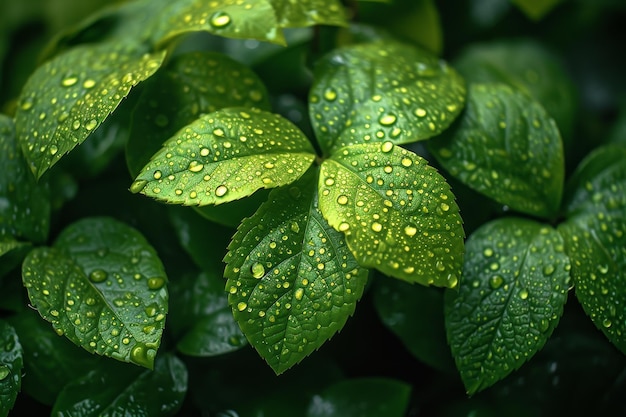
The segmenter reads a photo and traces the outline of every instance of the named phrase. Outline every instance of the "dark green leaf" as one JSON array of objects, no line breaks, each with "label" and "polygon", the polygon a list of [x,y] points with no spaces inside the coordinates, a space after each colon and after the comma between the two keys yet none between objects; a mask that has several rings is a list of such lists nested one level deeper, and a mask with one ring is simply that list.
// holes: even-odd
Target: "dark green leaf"
[{"label": "dark green leaf", "polygon": [[193,207],[194,210],[203,217],[213,222],[232,228],[236,228],[241,222],[245,218],[249,217],[254,214],[260,205],[267,200],[270,190],[265,189],[261,189],[246,198],[218,205],[211,205],[199,207]]},{"label": "dark green leaf", "polygon": [[4,321],[0,319],[0,415],[7,417],[11,409],[21,388],[23,359],[22,348],[14,328]]},{"label": "dark green leaf", "polygon": [[270,109],[267,93],[259,78],[247,67],[222,54],[210,52],[194,52],[176,56],[154,77],[144,85],[144,89],[134,112],[131,134],[127,147],[127,161],[132,175],[135,176],[167,139],[175,135],[177,131],[197,119],[200,114],[213,112],[226,107],[255,107],[265,110]]},{"label": "dark green leaf", "polygon": [[135,193],[139,192],[166,202],[187,205],[219,204],[236,200],[250,195],[260,188],[272,188],[293,182],[308,169],[315,157],[311,144],[301,131],[281,116],[255,109],[241,108],[228,108],[204,115],[180,131],[165,143],[163,147],[144,168],[129,189]]},{"label": "dark green leaf", "polygon": [[462,110],[465,99],[465,87],[463,79],[450,67],[434,55],[422,49],[393,41],[386,40],[370,43],[353,45],[337,49],[320,60],[315,69],[315,77],[310,96],[310,115],[317,138],[323,150],[329,155],[344,146],[359,143],[392,141],[397,144],[413,142],[437,135],[446,129]]},{"label": "dark green leaf", "polygon": [[39,242],[43,241],[47,238],[50,221],[50,207],[49,186],[47,181],[43,180],[38,184],[32,176],[16,142],[13,120],[4,115],[0,114],[0,166],[2,170],[0,177],[0,238],[11,237]]},{"label": "dark green leaf", "polygon": [[160,67],[165,55],[165,51],[145,54],[137,51],[134,46],[107,43],[96,45],[87,45],[76,47],[57,56],[39,67],[29,79],[21,94],[15,119],[17,135],[30,167],[34,174],[39,177],[65,154],[84,141],[109,115],[120,103],[129,92],[132,87],[151,76]]},{"label": "dark green leaf", "polygon": [[524,94],[502,84],[472,84],[469,89],[466,109],[459,123],[435,140],[428,142],[436,158],[451,174],[470,187],[515,210],[530,214],[548,218],[556,215],[561,202],[564,173],[564,162],[562,142],[556,125],[541,106]]},{"label": "dark green leaf", "polygon": [[534,20],[539,20],[547,14],[557,5],[564,0],[510,0],[521,10],[530,18]]},{"label": "dark green leaf", "polygon": [[49,325],[31,309],[27,309],[22,312],[11,317],[8,321],[15,328],[22,346],[24,359],[24,373],[27,377],[23,379],[22,384],[23,391],[36,400],[47,405],[52,405],[61,389],[68,383],[83,375],[99,363],[102,358],[90,354],[74,345],[65,338],[60,337],[51,330]]},{"label": "dark green leaf", "polygon": [[345,234],[348,246],[361,265],[378,269],[388,275],[408,281],[429,285],[452,287],[457,285],[462,265],[464,231],[456,203],[447,183],[423,158],[390,142],[351,146],[338,150],[333,157],[323,162],[319,181],[320,209],[331,226]]},{"label": "dark green leaf", "polygon": [[443,371],[450,371],[455,369],[451,354],[447,344],[444,323],[443,292],[439,289],[410,284],[397,280],[382,278],[377,280],[373,289],[374,305],[381,320],[403,343],[408,350],[418,359],[433,367]]},{"label": "dark green leaf", "polygon": [[311,171],[291,186],[273,190],[268,199],[251,218],[244,220],[229,246],[225,275],[228,279],[229,301],[236,319],[249,341],[277,374],[282,373],[311,353],[342,328],[363,293],[368,271],[359,267],[346,246],[343,237],[328,225],[318,209],[315,190],[316,172]]},{"label": "dark green leaf", "polygon": [[168,308],[165,272],[155,251],[138,232],[124,224],[108,218],[87,218],[74,223],[63,231],[52,248],[39,248],[32,251],[23,264],[23,282],[27,289],[32,304],[46,320],[50,321],[58,334],[63,335],[89,352],[151,368],[159,345]]},{"label": "dark green leaf", "polygon": [[454,63],[456,68],[466,79],[468,83],[504,83],[527,94],[540,103],[555,120],[566,143],[570,143],[576,110],[576,91],[564,67],[557,57],[549,51],[540,43],[528,40],[513,40],[501,41],[472,45],[465,49],[461,55]]},{"label": "dark green leaf", "polygon": [[341,381],[330,386],[319,395],[314,396],[305,417],[404,417],[408,407],[411,390],[410,385],[396,380],[379,378],[364,378]]},{"label": "dark green leaf", "polygon": [[247,341],[241,332],[235,321],[231,310],[228,304],[227,294],[224,290],[224,282],[220,271],[204,272],[195,277],[193,281],[178,297],[181,302],[179,315],[184,316],[185,324],[187,328],[177,345],[178,350],[185,354],[193,356],[215,356],[235,351],[246,345]]},{"label": "dark green leaf", "polygon": [[275,11],[278,25],[283,28],[290,27],[300,27],[316,25],[329,25],[344,26],[347,24],[344,10],[341,1],[335,0],[301,0],[297,1],[289,0],[269,0]]},{"label": "dark green leaf", "polygon": [[90,372],[78,379],[66,385],[60,393],[52,411],[52,415],[59,416],[79,416],[83,417],[110,416],[173,416],[181,406],[187,390],[187,370],[184,363],[170,353],[156,359],[154,371],[144,370],[119,364],[102,366]]},{"label": "dark green leaf", "polygon": [[556,230],[530,220],[514,218],[503,218],[486,224],[475,232],[467,241],[463,277],[458,294],[448,291],[446,299],[446,328],[451,349],[468,394],[473,394],[490,386],[515,370],[541,349],[558,323],[566,300],[569,280],[570,260],[564,252],[563,238]]},{"label": "dark green leaf", "polygon": [[10,237],[0,237],[0,279],[8,272],[20,264],[23,260],[27,253],[31,248],[31,243],[20,242]]}]

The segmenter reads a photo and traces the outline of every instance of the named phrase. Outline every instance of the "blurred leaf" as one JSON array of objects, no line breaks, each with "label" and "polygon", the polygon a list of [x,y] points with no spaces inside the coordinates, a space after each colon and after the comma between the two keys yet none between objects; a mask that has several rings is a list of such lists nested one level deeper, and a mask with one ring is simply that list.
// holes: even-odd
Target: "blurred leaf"
[{"label": "blurred leaf", "polygon": [[334,156],[322,163],[319,184],[320,208],[325,218],[334,229],[344,234],[348,246],[360,265],[375,268],[388,275],[408,281],[428,285],[456,287],[461,272],[464,234],[458,208],[448,185],[442,177],[419,156],[390,142],[355,145],[337,150]]},{"label": "blurred leaf", "polygon": [[5,321],[0,320],[0,357],[0,415],[4,416],[8,415],[21,389],[23,358],[22,348],[14,328]]},{"label": "blurred leaf", "polygon": [[87,218],[74,223],[63,231],[57,239],[53,248],[37,248],[29,254],[23,265],[23,281],[32,304],[46,320],[50,322],[57,333],[66,337],[89,352],[107,356],[121,361],[134,363],[151,369],[160,341],[168,308],[165,271],[155,251],[137,231],[124,224],[108,218]]},{"label": "blurred leaf", "polygon": [[546,15],[557,5],[564,0],[511,0],[513,4],[517,5],[517,7],[523,11],[528,17],[534,20],[538,20],[542,18]]},{"label": "blurred leaf", "polygon": [[555,217],[561,203],[564,173],[564,159],[561,138],[554,122],[540,105],[522,93],[502,84],[472,84],[469,90],[467,107],[459,122],[440,137],[428,142],[433,154],[446,170],[465,184],[499,202],[521,212],[548,218]]},{"label": "blurred leaf", "polygon": [[504,218],[485,224],[467,239],[463,278],[459,293],[447,292],[445,304],[446,328],[451,349],[468,394],[472,395],[492,385],[518,368],[543,347],[560,320],[566,300],[569,280],[570,260],[564,252],[563,239],[555,230],[530,220],[514,218]]}]

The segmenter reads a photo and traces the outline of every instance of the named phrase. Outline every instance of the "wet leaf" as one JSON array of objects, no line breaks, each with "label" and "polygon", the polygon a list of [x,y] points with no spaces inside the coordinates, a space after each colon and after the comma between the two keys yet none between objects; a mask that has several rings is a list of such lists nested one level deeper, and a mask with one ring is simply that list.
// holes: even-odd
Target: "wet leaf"
[{"label": "wet leaf", "polygon": [[163,147],[144,168],[129,189],[135,193],[140,192],[148,196],[170,203],[189,205],[219,204],[236,200],[250,195],[260,188],[272,188],[293,182],[305,172],[315,158],[314,149],[302,132],[281,116],[255,109],[241,108],[228,108],[204,115],[180,131],[165,143]]},{"label": "wet leaf", "polygon": [[211,205],[192,208],[203,217],[213,222],[232,228],[236,228],[241,222],[245,218],[252,216],[261,204],[267,200],[270,190],[262,189],[243,199],[234,201],[218,205]]},{"label": "wet leaf", "polygon": [[298,1],[286,0],[269,0],[273,7],[275,12],[278,24],[281,28],[294,27],[302,27],[316,25],[326,25],[343,26],[347,25],[345,13],[341,1],[335,0],[302,0]]},{"label": "wet leaf", "polygon": [[410,401],[411,385],[396,380],[381,378],[362,378],[360,379],[347,379],[336,383],[328,387],[320,394],[313,397],[309,406],[306,417],[377,417],[381,416],[392,417],[404,417]]},{"label": "wet leaf", "polygon": [[181,360],[170,354],[166,354],[156,360],[154,371],[140,369],[119,364],[101,366],[66,385],[57,398],[52,411],[52,415],[79,415],[85,417],[111,415],[156,416],[173,416],[181,406],[187,390],[187,369]]},{"label": "wet leaf", "polygon": [[464,231],[456,202],[445,179],[421,157],[390,142],[379,144],[368,144],[356,145],[338,150],[333,157],[323,162],[319,181],[320,209],[331,226],[344,234],[349,248],[362,266],[375,268],[388,275],[408,281],[428,285],[456,287],[462,264]]},{"label": "wet leaf", "polygon": [[31,174],[16,141],[13,121],[7,116],[0,114],[0,166],[3,170],[0,174],[0,238],[11,238],[22,239],[37,242],[42,242],[47,238],[50,222],[50,201],[48,180],[44,179],[37,183]]},{"label": "wet leaf", "polygon": [[4,321],[0,319],[0,415],[7,416],[12,408],[19,392],[21,389],[23,358],[22,348],[14,328]]},{"label": "wet leaf", "polygon": [[32,304],[44,319],[50,322],[57,333],[66,337],[89,352],[107,356],[121,361],[134,363],[151,369],[158,349],[168,308],[165,271],[155,251],[138,232],[122,223],[109,218],[87,218],[72,224],[61,233],[52,248],[37,248],[30,253],[23,264],[23,282],[27,289]]},{"label": "wet leaf", "polygon": [[320,60],[315,69],[315,75],[309,98],[310,104],[310,115],[317,139],[325,153],[330,154],[347,145],[362,143],[391,141],[397,144],[408,143],[426,139],[439,134],[447,128],[462,110],[465,99],[465,87],[463,79],[443,61],[425,50],[397,42],[386,40],[343,47],[335,50]]},{"label": "wet leaf", "polygon": [[131,174],[135,176],[167,139],[175,135],[177,131],[197,119],[200,114],[213,112],[226,107],[256,107],[263,110],[270,110],[267,91],[259,79],[251,69],[222,54],[211,52],[194,52],[176,56],[157,74],[143,86],[143,91],[133,115],[133,121],[126,155]]},{"label": "wet leaf", "polygon": [[503,218],[486,224],[469,237],[466,244],[466,254],[459,294],[447,292],[445,303],[445,316],[448,339],[455,360],[468,394],[473,394],[492,385],[518,368],[541,349],[559,322],[566,301],[569,279],[570,261],[564,250],[563,238],[556,230],[536,222],[519,218]]},{"label": "wet leaf", "polygon": [[151,76],[160,67],[165,55],[165,51],[150,53],[139,52],[132,46],[105,43],[94,45],[82,45],[69,50],[46,62],[33,73],[22,90],[15,118],[17,136],[30,167],[34,174],[39,177],[63,156],[85,140],[113,111],[135,85]]},{"label": "wet leaf", "polygon": [[435,140],[428,142],[433,154],[448,172],[473,189],[515,210],[529,214],[549,218],[555,216],[561,203],[564,173],[564,159],[561,138],[554,122],[537,102],[503,84],[472,84],[469,89],[466,109],[459,123]]},{"label": "wet leaf", "polygon": [[527,94],[541,104],[555,120],[565,143],[571,142],[576,111],[576,90],[566,70],[556,55],[552,53],[540,43],[526,39],[519,40],[502,40],[486,43],[473,44],[466,48],[454,63],[455,68],[463,75],[468,83],[504,83]]},{"label": "wet leaf", "polygon": [[367,278],[367,270],[360,268],[346,246],[343,237],[328,225],[318,209],[315,188],[316,174],[310,170],[306,175],[290,186],[271,191],[269,198],[252,217],[243,221],[231,243],[225,260],[227,264],[225,275],[228,279],[226,286],[235,318],[249,341],[278,375],[306,357],[342,328],[362,295]]}]

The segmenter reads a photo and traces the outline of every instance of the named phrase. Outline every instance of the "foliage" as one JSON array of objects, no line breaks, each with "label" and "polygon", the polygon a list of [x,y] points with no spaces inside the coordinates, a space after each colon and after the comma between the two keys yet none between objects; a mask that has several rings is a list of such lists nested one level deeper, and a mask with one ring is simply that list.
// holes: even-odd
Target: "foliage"
[{"label": "foliage", "polygon": [[[571,415],[626,413],[621,397],[626,359],[626,159],[623,78],[607,76],[606,68],[620,63],[617,49],[626,36],[595,35],[610,51],[589,65],[588,30],[614,24],[626,11],[622,4],[553,1],[472,1],[453,6],[432,1],[128,0],[63,18],[46,8],[32,14],[33,1],[9,5],[0,18],[0,98],[4,114],[0,115],[0,326],[0,415],[23,412],[62,415],[174,415],[271,416],[535,415],[566,411]],[[21,39],[34,18],[42,26],[30,42]],[[562,32],[571,33],[581,47],[572,52]],[[575,380],[594,380],[594,390],[572,385]],[[78,0],[66,0],[62,5],[70,11]]]}]

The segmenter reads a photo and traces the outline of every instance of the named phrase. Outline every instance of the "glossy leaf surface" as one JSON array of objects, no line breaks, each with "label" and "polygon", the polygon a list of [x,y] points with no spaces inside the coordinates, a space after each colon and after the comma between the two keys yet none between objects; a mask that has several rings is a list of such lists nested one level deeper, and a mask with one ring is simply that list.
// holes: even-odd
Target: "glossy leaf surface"
[{"label": "glossy leaf surface", "polygon": [[316,25],[325,25],[344,26],[347,24],[344,10],[341,1],[337,0],[301,0],[296,2],[291,0],[269,0],[273,7],[275,12],[278,24],[281,28],[292,27],[300,27]]},{"label": "glossy leaf surface", "polygon": [[391,276],[419,284],[452,287],[457,286],[462,264],[464,231],[456,203],[447,183],[423,158],[390,142],[379,144],[367,144],[350,146],[337,151],[333,157],[323,162],[319,181],[320,209],[331,226],[344,234],[349,248],[361,265],[375,268]]},{"label": "glossy leaf surface", "polygon": [[386,40],[349,46],[334,50],[319,61],[315,69],[314,81],[309,97],[311,118],[316,136],[324,152],[330,155],[343,146],[362,143],[391,141],[397,144],[408,143],[429,138],[443,132],[461,112],[465,99],[465,85],[463,80],[452,68],[432,54],[422,49],[397,42]]},{"label": "glossy leaf surface", "polygon": [[243,221],[231,243],[225,260],[227,264],[225,275],[228,279],[226,287],[235,318],[250,342],[277,374],[282,373],[314,351],[341,328],[352,313],[363,292],[367,278],[367,270],[360,268],[348,249],[342,236],[328,225],[318,209],[315,189],[316,171],[309,171],[303,178],[290,186],[276,189],[253,216]]},{"label": "glossy leaf surface", "polygon": [[473,189],[515,210],[542,217],[551,217],[556,214],[560,206],[563,187],[564,169],[563,147],[557,127],[541,106],[525,95],[502,84],[475,84],[470,86],[466,109],[459,123],[429,144],[438,161],[454,176]]},{"label": "glossy leaf surface", "polygon": [[12,408],[18,394],[20,392],[22,375],[23,359],[22,349],[17,335],[14,328],[4,321],[0,319],[0,415],[7,416]]},{"label": "glossy leaf surface", "polygon": [[569,281],[570,262],[564,251],[563,239],[555,230],[530,220],[514,218],[503,218],[486,224],[476,231],[467,241],[463,278],[458,294],[448,292],[446,299],[446,327],[451,350],[468,393],[473,394],[490,386],[515,370],[541,349],[558,323],[566,300]]},{"label": "glossy leaf surface", "polygon": [[166,202],[187,205],[219,204],[236,200],[250,195],[260,188],[272,188],[293,182],[305,172],[314,160],[315,154],[310,142],[299,129],[281,116],[259,110],[243,108],[229,108],[204,115],[180,131],[165,143],[163,147],[144,168],[130,188],[133,193],[141,192],[146,195]]},{"label": "glossy leaf surface", "polygon": [[50,322],[57,333],[66,337],[89,352],[151,368],[158,349],[168,307],[165,271],[155,251],[138,232],[122,223],[109,218],[87,218],[74,223],[63,231],[52,248],[37,248],[29,254],[23,265],[23,281],[32,304],[46,320]]}]

